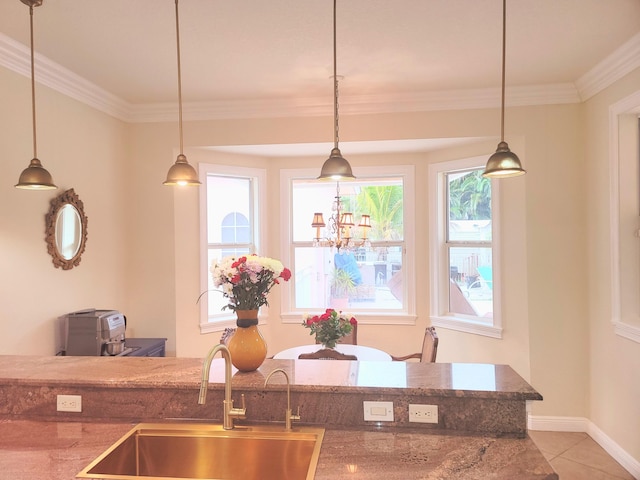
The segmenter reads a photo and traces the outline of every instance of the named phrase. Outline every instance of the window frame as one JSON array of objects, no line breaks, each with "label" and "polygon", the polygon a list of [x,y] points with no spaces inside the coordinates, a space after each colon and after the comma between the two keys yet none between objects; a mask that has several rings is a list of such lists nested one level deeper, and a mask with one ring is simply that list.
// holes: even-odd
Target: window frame
[{"label": "window frame", "polygon": [[[356,178],[368,178],[403,177],[403,222],[404,236],[402,248],[404,277],[404,298],[402,312],[394,311],[386,313],[382,310],[358,311],[357,316],[360,324],[397,325],[416,325],[415,265],[416,263],[415,246],[415,168],[412,164],[397,166],[376,166],[353,168]],[[302,169],[281,169],[280,174],[280,183],[281,227],[280,231],[282,260],[294,272],[295,247],[311,247],[313,243],[313,232],[310,217],[309,222],[309,236],[308,241],[294,243],[292,226],[293,180],[302,180],[317,179],[317,168],[306,168]],[[282,290],[282,307],[281,318],[283,323],[299,323],[303,314],[307,312],[302,309],[297,309],[293,307],[295,282],[290,282]]]},{"label": "window frame", "polygon": [[430,319],[433,326],[496,338],[502,338],[501,291],[500,256],[500,199],[499,181],[491,179],[491,212],[492,238],[491,242],[493,281],[493,315],[490,321],[485,317],[449,313],[449,285],[450,277],[446,227],[448,211],[448,191],[445,181],[447,173],[485,167],[487,155],[430,164],[428,169],[429,213],[430,291]]},{"label": "window frame", "polygon": [[[245,179],[251,179],[253,189],[252,208],[253,219],[249,219],[252,235],[249,242],[251,253],[258,253],[265,248],[266,230],[266,210],[267,206],[266,187],[267,176],[266,169],[225,165],[208,163],[199,163],[199,179],[202,185],[199,190],[200,222],[200,291],[205,292],[209,289],[210,269],[208,262],[208,252],[210,247],[208,240],[207,179],[209,175]],[[207,295],[203,294],[200,299],[199,325],[201,334],[221,331],[228,327],[235,327],[236,318],[233,311],[226,310],[220,314],[213,317],[209,316]],[[265,305],[260,310],[259,322],[264,325],[268,318],[268,309]],[[228,245],[220,243],[211,245]]]}]

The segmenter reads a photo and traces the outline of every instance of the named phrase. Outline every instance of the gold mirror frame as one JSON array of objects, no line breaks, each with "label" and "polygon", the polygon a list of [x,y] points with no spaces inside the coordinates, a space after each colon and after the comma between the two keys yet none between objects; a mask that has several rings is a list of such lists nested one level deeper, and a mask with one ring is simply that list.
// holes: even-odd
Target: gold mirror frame
[{"label": "gold mirror frame", "polygon": [[[83,253],[87,242],[87,229],[88,219],[84,212],[83,203],[73,189],[69,189],[51,200],[50,203],[50,209],[45,218],[45,226],[46,240],[48,253],[52,256],[52,260],[55,267],[67,270],[79,265]],[[79,232],[78,237],[79,245],[74,249],[74,253],[72,257],[68,259],[61,253],[57,236],[58,226],[58,222],[61,211],[68,205],[72,206],[77,214],[81,231]]]}]

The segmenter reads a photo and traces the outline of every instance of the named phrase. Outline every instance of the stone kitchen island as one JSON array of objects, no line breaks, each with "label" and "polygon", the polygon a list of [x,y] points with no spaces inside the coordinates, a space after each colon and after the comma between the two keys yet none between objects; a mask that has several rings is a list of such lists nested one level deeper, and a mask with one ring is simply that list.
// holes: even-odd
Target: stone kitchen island
[{"label": "stone kitchen island", "polygon": [[[371,479],[554,479],[559,478],[526,434],[526,403],[543,398],[507,365],[427,364],[396,362],[360,362],[268,359],[255,373],[233,373],[233,398],[238,405],[241,393],[246,397],[247,418],[236,423],[283,423],[286,404],[285,376],[274,376],[265,389],[264,378],[277,367],[286,370],[291,380],[291,404],[294,411],[300,406],[301,425],[323,426],[326,430],[315,475],[316,479],[366,478]],[[130,429],[133,424],[144,421],[205,421],[221,423],[224,392],[224,360],[214,358],[209,379],[209,393],[205,406],[197,403],[203,360],[184,358],[62,357],[0,356],[0,472],[14,480],[38,478],[70,479]],[[364,421],[363,401],[392,402],[393,421]],[[409,423],[408,404],[438,405],[438,424]],[[82,412],[57,412],[57,395],[80,395]]]}]

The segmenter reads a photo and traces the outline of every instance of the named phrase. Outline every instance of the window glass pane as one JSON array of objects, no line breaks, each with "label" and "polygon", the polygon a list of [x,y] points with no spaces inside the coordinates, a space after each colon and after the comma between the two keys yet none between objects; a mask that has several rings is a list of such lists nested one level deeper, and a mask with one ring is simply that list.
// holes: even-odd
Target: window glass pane
[{"label": "window glass pane", "polygon": [[447,236],[449,241],[491,241],[491,180],[482,176],[480,169],[446,173],[446,179],[448,198],[448,211]]},{"label": "window glass pane", "polygon": [[449,309],[450,313],[476,316],[489,318],[493,318],[493,286],[492,263],[492,249],[476,247],[451,247],[449,251],[449,270],[450,274],[449,287]]},{"label": "window glass pane", "polygon": [[[362,228],[358,227],[363,214],[370,214],[371,226],[367,235],[371,241],[380,241],[403,240],[403,183],[401,178],[387,178],[383,179],[362,179],[340,183],[328,182],[319,182],[315,180],[294,180],[292,187],[293,242],[302,242],[311,241],[319,233],[320,238],[333,236],[331,217],[336,212],[336,198],[339,194],[343,212],[352,212],[355,225],[351,230],[352,238],[362,238]],[[315,213],[322,213],[326,225],[317,232],[311,225]]]},{"label": "window glass pane", "polygon": [[403,306],[402,246],[373,247],[369,249],[360,248],[350,252],[339,252],[327,247],[295,247],[294,273],[295,309],[314,310],[330,307],[343,310],[355,311],[360,310],[400,310]]},{"label": "window glass pane", "polygon": [[226,215],[222,222],[221,229],[221,235],[222,243],[250,243],[250,227],[248,218],[242,214],[237,212],[233,212],[227,215]]},{"label": "window glass pane", "polygon": [[235,238],[234,242],[243,242],[250,237],[250,224],[248,220],[251,216],[251,180],[247,178],[242,178],[213,175],[207,175],[207,243],[227,243],[226,238]]}]

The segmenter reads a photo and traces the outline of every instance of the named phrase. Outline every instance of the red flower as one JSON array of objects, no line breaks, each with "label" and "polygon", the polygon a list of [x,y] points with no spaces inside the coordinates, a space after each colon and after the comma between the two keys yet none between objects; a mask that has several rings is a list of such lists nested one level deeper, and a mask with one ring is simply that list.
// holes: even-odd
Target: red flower
[{"label": "red flower", "polygon": [[282,278],[286,281],[288,281],[291,277],[292,273],[291,272],[288,268],[285,267],[281,273],[280,276]]},{"label": "red flower", "polygon": [[356,325],[357,323],[357,321],[355,317],[351,317],[349,321],[351,325]]}]

